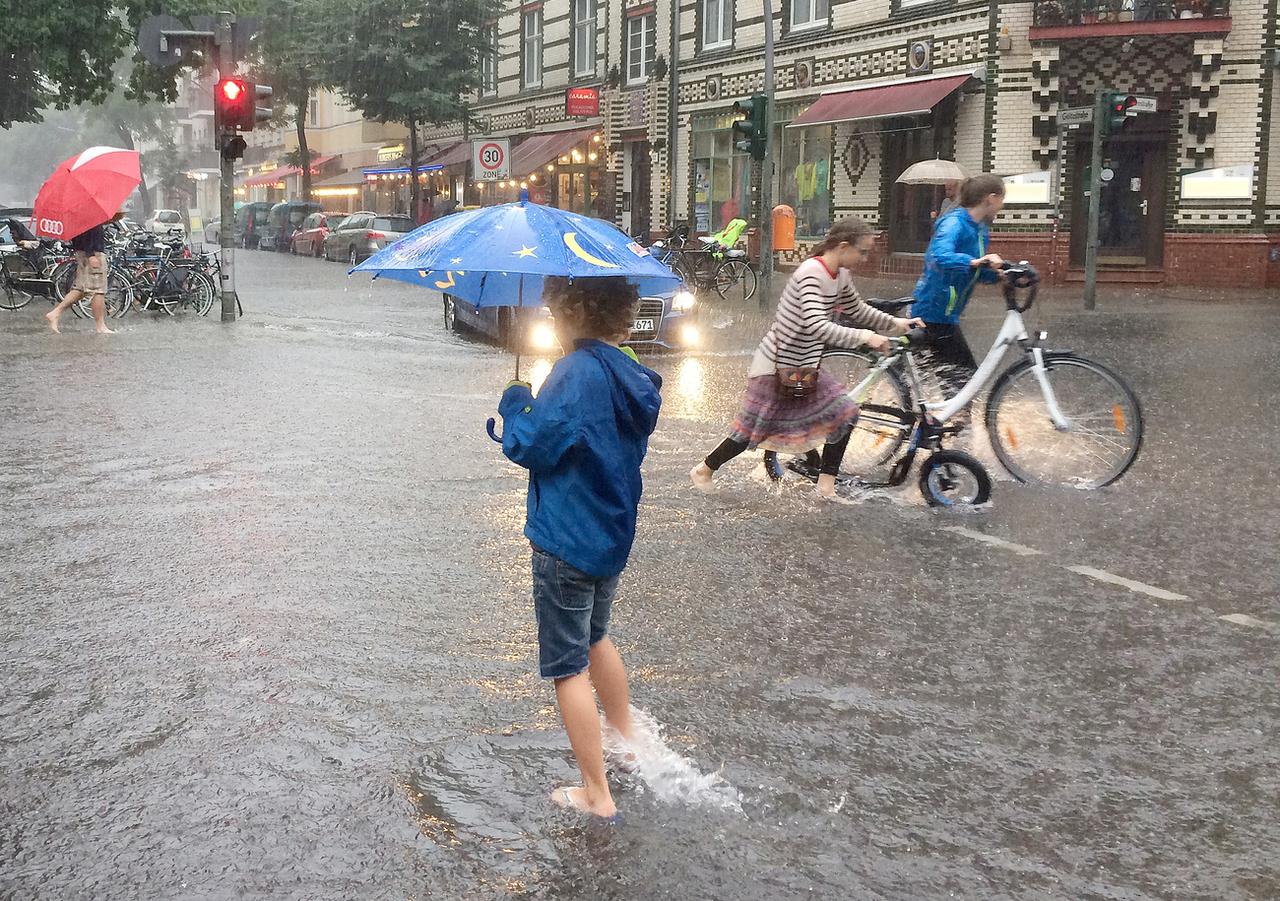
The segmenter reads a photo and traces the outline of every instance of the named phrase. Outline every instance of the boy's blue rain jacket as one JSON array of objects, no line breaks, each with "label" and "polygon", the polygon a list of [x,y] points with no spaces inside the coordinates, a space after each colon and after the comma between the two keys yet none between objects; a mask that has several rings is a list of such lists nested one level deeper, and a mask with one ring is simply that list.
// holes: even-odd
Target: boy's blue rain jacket
[{"label": "boy's blue rain jacket", "polygon": [[526,536],[533,544],[595,578],[610,578],[624,570],[634,540],[638,504],[642,491],[641,464],[659,415],[661,377],[614,347],[598,341],[581,341],[574,352],[561,359],[553,368],[536,399],[527,385],[514,384],[505,391],[498,408],[503,420],[503,454],[530,472]]},{"label": "boy's blue rain jacket", "polygon": [[912,292],[915,300],[910,313],[928,323],[957,324],[977,282],[999,282],[999,275],[988,267],[972,269],[971,261],[986,255],[989,241],[989,230],[986,224],[975,221],[964,207],[956,207],[938,220],[935,232],[926,252],[924,271]]}]

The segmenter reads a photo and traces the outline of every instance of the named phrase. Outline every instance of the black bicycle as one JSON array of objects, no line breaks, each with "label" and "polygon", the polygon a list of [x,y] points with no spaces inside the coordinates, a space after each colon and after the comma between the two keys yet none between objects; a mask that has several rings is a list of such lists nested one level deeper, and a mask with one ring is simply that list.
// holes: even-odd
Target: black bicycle
[{"label": "black bicycle", "polygon": [[669,229],[665,237],[651,245],[650,253],[667,265],[688,287],[696,291],[715,290],[724,300],[745,302],[753,296],[758,286],[758,277],[748,261],[746,251],[738,248],[728,248],[709,237],[698,238],[698,247],[690,247],[689,226],[681,225]]}]

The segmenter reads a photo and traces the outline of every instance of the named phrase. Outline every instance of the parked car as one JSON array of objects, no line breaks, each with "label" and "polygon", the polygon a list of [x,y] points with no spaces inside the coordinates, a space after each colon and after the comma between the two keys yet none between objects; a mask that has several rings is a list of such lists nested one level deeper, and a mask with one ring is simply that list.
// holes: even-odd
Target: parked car
[{"label": "parked car", "polygon": [[289,249],[292,237],[309,215],[320,210],[320,204],[312,201],[285,201],[274,205],[269,212],[266,225],[260,236],[259,249],[284,252]]},{"label": "parked car", "polygon": [[326,259],[342,260],[353,266],[389,244],[393,243],[415,228],[413,221],[408,216],[390,215],[380,215],[372,213],[356,213],[344,220],[323,240],[323,254]]},{"label": "parked car", "polygon": [[346,218],[346,214],[327,212],[314,212],[305,219],[300,227],[294,234],[291,241],[291,253],[317,257],[321,256],[323,242],[326,236]]},{"label": "parked car", "polygon": [[273,204],[268,202],[254,202],[245,204],[235,213],[234,232],[235,243],[247,249],[257,248],[261,232],[266,229],[268,215]]},{"label": "parked car", "polygon": [[186,229],[184,219],[179,211],[159,209],[154,211],[152,215],[143,223],[143,229],[158,235],[168,234],[173,229],[181,229],[185,235]]},{"label": "parked car", "polygon": [[[452,331],[472,331],[518,352],[538,354],[552,353],[559,349],[548,308],[544,306],[479,308],[447,293],[444,297],[444,319],[446,328]],[[645,296],[641,299],[630,338],[624,343],[637,349],[693,349],[701,345],[701,333],[691,319],[696,303],[693,292],[681,289],[663,296]]]}]

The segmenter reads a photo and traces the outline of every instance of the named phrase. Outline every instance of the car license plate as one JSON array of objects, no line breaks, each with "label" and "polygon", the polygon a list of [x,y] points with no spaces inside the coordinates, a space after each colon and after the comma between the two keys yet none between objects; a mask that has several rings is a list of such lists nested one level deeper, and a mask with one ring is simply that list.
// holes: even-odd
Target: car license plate
[{"label": "car license plate", "polygon": [[655,330],[654,319],[650,318],[639,318],[634,321],[633,328],[633,332],[651,332]]}]

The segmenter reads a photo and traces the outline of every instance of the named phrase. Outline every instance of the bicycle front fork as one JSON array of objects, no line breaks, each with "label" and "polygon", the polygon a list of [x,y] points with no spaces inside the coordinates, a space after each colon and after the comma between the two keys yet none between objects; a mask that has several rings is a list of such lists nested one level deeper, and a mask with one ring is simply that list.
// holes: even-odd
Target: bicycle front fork
[{"label": "bicycle front fork", "polygon": [[1070,419],[1062,412],[1048,378],[1044,358],[1043,350],[1039,347],[1033,347],[1031,351],[1033,359],[1033,372],[1042,392],[1050,417],[1058,431],[1069,431],[1072,426]]}]

